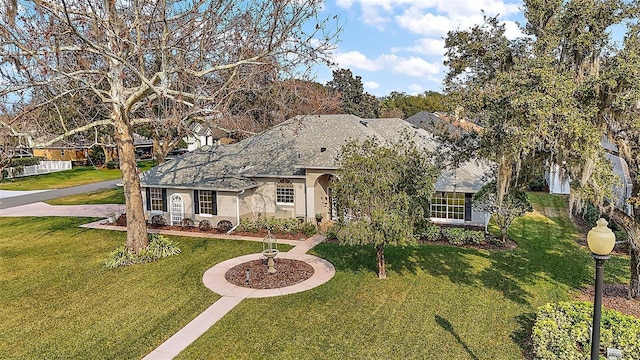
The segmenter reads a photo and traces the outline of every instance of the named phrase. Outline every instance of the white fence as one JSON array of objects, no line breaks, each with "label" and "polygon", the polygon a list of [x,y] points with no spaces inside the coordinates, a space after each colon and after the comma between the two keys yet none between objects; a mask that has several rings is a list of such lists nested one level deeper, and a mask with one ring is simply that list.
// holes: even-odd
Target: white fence
[{"label": "white fence", "polygon": [[18,177],[22,177],[43,174],[61,171],[68,170],[72,169],[72,165],[71,161],[40,161],[39,165],[26,166],[22,167],[22,171],[20,171],[20,168],[7,168],[7,178]]}]

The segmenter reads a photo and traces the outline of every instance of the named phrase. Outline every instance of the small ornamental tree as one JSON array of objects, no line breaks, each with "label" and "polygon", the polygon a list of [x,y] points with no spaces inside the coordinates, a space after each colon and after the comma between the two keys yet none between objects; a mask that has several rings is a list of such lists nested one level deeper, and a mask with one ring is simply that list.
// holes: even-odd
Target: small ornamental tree
[{"label": "small ornamental tree", "polygon": [[428,217],[429,203],[438,173],[427,153],[418,147],[411,139],[409,135],[405,134],[402,141],[392,144],[380,144],[378,140],[371,138],[361,143],[353,142],[346,144],[341,151],[340,166],[337,172],[337,179],[332,186],[334,201],[337,206],[339,219],[338,229],[338,238],[344,243],[373,245],[377,253],[378,278],[386,278],[384,252],[386,244],[400,245],[414,242],[414,231],[424,223],[424,219]]},{"label": "small ornamental tree", "polygon": [[496,182],[494,181],[484,185],[473,197],[472,203],[473,208],[487,213],[492,214],[494,220],[496,224],[500,229],[501,233],[501,243],[506,242],[508,235],[508,230],[514,220],[532,209],[531,205],[526,196],[525,192],[512,189],[504,195],[502,203],[498,205],[498,199]]}]

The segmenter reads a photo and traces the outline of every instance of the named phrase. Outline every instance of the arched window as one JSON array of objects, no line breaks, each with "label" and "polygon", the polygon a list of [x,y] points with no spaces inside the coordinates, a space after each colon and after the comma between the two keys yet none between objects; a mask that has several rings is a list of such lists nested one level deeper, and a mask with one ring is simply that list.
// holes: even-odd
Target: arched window
[{"label": "arched window", "polygon": [[276,203],[281,204],[288,204],[290,205],[294,203],[294,188],[293,184],[290,180],[286,179],[280,179],[276,184]]}]

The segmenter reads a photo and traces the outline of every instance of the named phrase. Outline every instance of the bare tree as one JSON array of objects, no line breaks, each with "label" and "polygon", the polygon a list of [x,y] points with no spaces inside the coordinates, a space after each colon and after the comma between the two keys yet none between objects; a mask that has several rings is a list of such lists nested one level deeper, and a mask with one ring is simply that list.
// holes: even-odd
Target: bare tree
[{"label": "bare tree", "polygon": [[[87,101],[86,108],[77,110],[82,115],[69,124],[64,116],[60,117],[60,125],[50,129],[49,143],[98,127],[109,127],[117,145],[125,190],[127,219],[127,247],[136,252],[148,244],[139,179],[136,169],[133,135],[133,126],[159,120],[151,115],[159,104],[165,104],[183,117],[193,114],[201,116],[216,115],[235,93],[252,89],[266,69],[280,78],[303,75],[312,63],[323,61],[335,42],[338,29],[329,23],[334,18],[319,18],[318,12],[323,0],[260,0],[252,1],[220,0],[136,0],[130,1],[108,0],[9,0],[0,5],[0,98],[19,98],[22,102],[13,109],[6,126],[18,128],[25,123],[34,128],[40,119],[34,116],[34,110],[66,96],[83,100],[95,97],[100,101]],[[43,86],[53,90],[36,102],[33,95]],[[107,117],[97,117],[106,111]]]}]

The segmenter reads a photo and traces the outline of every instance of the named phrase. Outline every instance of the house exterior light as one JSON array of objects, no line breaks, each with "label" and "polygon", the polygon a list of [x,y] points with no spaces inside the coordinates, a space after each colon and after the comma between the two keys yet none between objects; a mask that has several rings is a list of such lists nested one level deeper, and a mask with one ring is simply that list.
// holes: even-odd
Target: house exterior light
[{"label": "house exterior light", "polygon": [[613,249],[615,245],[615,234],[607,226],[607,221],[601,217],[597,222],[597,226],[593,227],[587,234],[587,239],[588,245],[592,253],[596,255],[605,256],[609,255]]},{"label": "house exterior light", "polygon": [[604,263],[608,258],[615,245],[615,235],[607,226],[607,221],[601,217],[597,222],[597,226],[591,229],[587,235],[587,241],[593,257],[596,263],[595,285],[591,345],[591,360],[599,360],[600,329],[602,298],[602,282],[604,267]]}]

